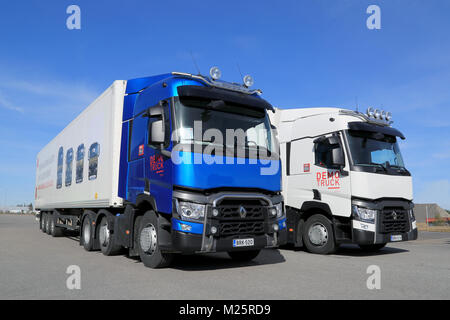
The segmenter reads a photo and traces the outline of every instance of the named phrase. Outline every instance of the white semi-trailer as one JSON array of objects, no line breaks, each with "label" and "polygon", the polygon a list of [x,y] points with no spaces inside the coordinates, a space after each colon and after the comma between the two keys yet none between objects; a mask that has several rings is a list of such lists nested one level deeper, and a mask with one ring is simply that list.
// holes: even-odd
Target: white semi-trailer
[{"label": "white semi-trailer", "polygon": [[403,161],[397,140],[405,138],[401,132],[391,126],[391,114],[377,109],[369,108],[367,114],[335,108],[303,108],[301,109],[277,109],[271,120],[277,128],[281,151],[283,174],[282,192],[285,200],[287,214],[288,242],[298,246],[305,246],[309,252],[322,254],[333,253],[341,243],[355,243],[365,250],[377,250],[383,248],[388,242],[412,240],[418,238],[413,208],[412,178]]}]

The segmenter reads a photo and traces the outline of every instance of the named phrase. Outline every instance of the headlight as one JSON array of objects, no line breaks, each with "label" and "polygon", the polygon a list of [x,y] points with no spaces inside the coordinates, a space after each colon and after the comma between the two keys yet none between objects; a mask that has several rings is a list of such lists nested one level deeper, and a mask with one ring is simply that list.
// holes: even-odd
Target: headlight
[{"label": "headlight", "polygon": [[195,220],[204,218],[205,214],[205,205],[188,202],[179,202],[178,207],[178,213],[185,219],[193,219]]},{"label": "headlight", "polygon": [[410,220],[413,221],[415,221],[415,216],[413,210],[414,209],[410,209],[408,210],[409,212]]},{"label": "headlight", "polygon": [[359,207],[355,205],[352,206],[353,210],[353,213],[354,217],[361,221],[369,222],[370,223],[374,223],[377,212],[377,210],[375,210],[364,208]]},{"label": "headlight", "polygon": [[283,216],[283,205],[281,202],[275,205],[275,206],[277,213],[277,218],[279,218]]}]

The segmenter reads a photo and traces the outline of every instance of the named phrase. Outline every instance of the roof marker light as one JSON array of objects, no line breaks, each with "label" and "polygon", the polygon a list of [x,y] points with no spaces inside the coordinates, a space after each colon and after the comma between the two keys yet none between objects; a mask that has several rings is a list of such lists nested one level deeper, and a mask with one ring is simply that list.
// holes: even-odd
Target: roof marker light
[{"label": "roof marker light", "polygon": [[248,88],[254,85],[254,80],[250,75],[246,75],[243,79],[244,83],[244,85]]},{"label": "roof marker light", "polygon": [[370,106],[367,110],[367,115],[370,117],[374,117],[374,109],[371,107]]},{"label": "roof marker light", "polygon": [[220,79],[221,75],[222,75],[220,69],[217,67],[212,67],[210,70],[210,75],[213,80],[217,80]]}]

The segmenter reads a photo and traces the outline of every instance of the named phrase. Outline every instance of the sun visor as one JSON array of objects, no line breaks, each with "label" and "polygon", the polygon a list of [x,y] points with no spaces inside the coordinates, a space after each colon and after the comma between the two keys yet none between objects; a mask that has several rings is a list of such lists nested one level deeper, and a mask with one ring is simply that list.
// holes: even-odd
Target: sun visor
[{"label": "sun visor", "polygon": [[395,136],[399,137],[404,140],[406,138],[405,137],[400,131],[396,129],[391,127],[383,126],[378,125],[364,122],[350,122],[347,127],[351,130],[364,131],[373,132],[377,132],[382,133],[386,135]]}]

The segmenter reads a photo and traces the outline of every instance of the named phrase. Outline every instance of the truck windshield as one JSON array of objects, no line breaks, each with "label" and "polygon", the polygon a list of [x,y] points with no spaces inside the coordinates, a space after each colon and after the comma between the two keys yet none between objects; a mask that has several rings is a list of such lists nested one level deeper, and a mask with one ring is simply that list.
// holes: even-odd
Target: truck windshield
[{"label": "truck windshield", "polygon": [[[175,116],[174,123],[177,130],[180,143],[193,144],[212,145],[250,149],[256,149],[261,151],[265,151],[270,155],[275,148],[271,132],[270,122],[267,114],[264,109],[259,109],[226,103],[222,101],[214,101],[201,99],[183,98],[176,98],[174,108]],[[245,137],[240,142],[238,138],[227,142],[227,130],[238,131],[245,133]],[[202,138],[194,137],[194,122],[201,122]],[[215,137],[211,139],[205,138],[205,132],[210,129],[214,129],[210,131]],[[219,140],[213,132],[222,135],[222,141]]]},{"label": "truck windshield", "polygon": [[347,137],[351,155],[354,165],[363,166],[377,166],[386,168],[386,166],[397,168],[404,169],[404,163],[397,141],[396,137],[382,134],[383,133],[376,133],[370,132],[349,130],[347,133]]}]

